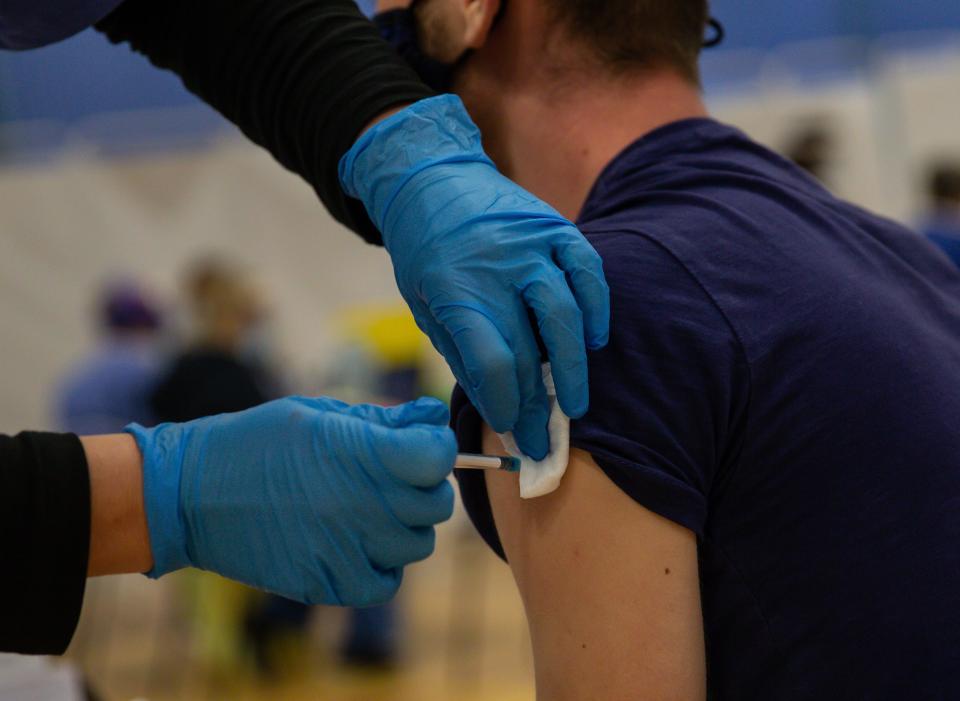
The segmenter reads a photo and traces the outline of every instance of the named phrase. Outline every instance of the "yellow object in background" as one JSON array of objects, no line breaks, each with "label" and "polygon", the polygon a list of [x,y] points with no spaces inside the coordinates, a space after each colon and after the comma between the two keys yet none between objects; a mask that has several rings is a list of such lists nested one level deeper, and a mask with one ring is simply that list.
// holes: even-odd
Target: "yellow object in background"
[{"label": "yellow object in background", "polygon": [[324,392],[351,402],[396,402],[415,398],[406,394],[383,396],[383,387],[379,385],[385,375],[414,371],[417,376],[416,396],[429,395],[445,401],[449,399],[454,380],[449,368],[440,354],[435,351],[428,338],[419,330],[409,309],[401,303],[392,301],[388,303],[359,305],[344,308],[335,316],[334,325],[342,344],[340,359],[331,372],[331,381],[324,388]]},{"label": "yellow object in background", "polygon": [[371,358],[386,369],[415,366],[423,362],[425,352],[431,349],[431,345],[424,334],[418,328],[412,315],[406,306],[397,304],[352,307],[344,311],[338,321],[347,341],[361,346]]},{"label": "yellow object in background", "polygon": [[210,674],[228,677],[244,669],[249,662],[244,635],[244,621],[251,604],[263,595],[241,584],[208,572],[191,571],[183,576],[183,583],[190,594],[188,601],[192,609],[191,618],[193,629],[194,658]]}]

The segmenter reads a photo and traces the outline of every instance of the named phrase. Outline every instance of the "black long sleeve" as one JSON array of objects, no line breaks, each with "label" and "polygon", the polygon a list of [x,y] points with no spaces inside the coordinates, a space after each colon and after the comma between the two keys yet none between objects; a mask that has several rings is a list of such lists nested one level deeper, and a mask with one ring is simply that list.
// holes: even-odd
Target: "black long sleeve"
[{"label": "black long sleeve", "polygon": [[127,42],[158,66],[178,73],[186,87],[238,126],[252,141],[268,149],[281,164],[308,180],[333,215],[373,244],[382,240],[360,203],[344,195],[337,176],[337,164],[368,122],[391,107],[432,96],[432,92],[379,36],[377,30],[358,10],[353,0],[128,0],[97,26],[115,43]]},{"label": "black long sleeve", "polygon": [[90,531],[90,492],[88,468],[83,448],[77,436],[33,433],[22,433],[15,437],[0,436],[0,559],[0,651],[27,654],[62,654],[68,647],[79,618],[84,595],[88,564]]}]

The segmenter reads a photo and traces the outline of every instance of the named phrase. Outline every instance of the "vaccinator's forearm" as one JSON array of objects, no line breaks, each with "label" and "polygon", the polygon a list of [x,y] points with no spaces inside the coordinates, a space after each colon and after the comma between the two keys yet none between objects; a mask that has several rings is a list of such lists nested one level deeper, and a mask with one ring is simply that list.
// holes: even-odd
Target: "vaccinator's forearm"
[{"label": "vaccinator's forearm", "polygon": [[148,572],[153,565],[144,506],[141,456],[132,435],[116,435],[81,438],[89,467],[91,504],[91,522],[88,576]]}]

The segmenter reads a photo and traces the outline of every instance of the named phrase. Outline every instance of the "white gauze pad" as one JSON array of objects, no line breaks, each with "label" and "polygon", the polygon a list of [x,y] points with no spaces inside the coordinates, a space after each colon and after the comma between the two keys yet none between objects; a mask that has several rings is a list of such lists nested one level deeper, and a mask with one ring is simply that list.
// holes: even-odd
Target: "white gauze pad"
[{"label": "white gauze pad", "polygon": [[532,499],[550,494],[558,488],[568,466],[570,442],[570,420],[561,410],[557,400],[555,387],[549,363],[542,366],[543,378],[550,404],[550,417],[548,427],[550,443],[550,451],[544,460],[536,461],[522,454],[511,432],[499,435],[508,454],[521,460],[520,482],[520,494],[523,499]]}]

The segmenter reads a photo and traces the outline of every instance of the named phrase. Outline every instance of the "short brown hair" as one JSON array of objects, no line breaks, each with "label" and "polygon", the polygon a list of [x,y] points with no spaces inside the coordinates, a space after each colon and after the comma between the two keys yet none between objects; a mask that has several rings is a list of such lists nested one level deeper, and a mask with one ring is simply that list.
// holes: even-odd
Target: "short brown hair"
[{"label": "short brown hair", "polygon": [[619,71],[668,66],[677,70],[685,77],[695,83],[699,82],[699,57],[709,16],[708,0],[545,0],[555,19],[561,23],[569,36],[583,39],[587,46],[606,66]]}]

